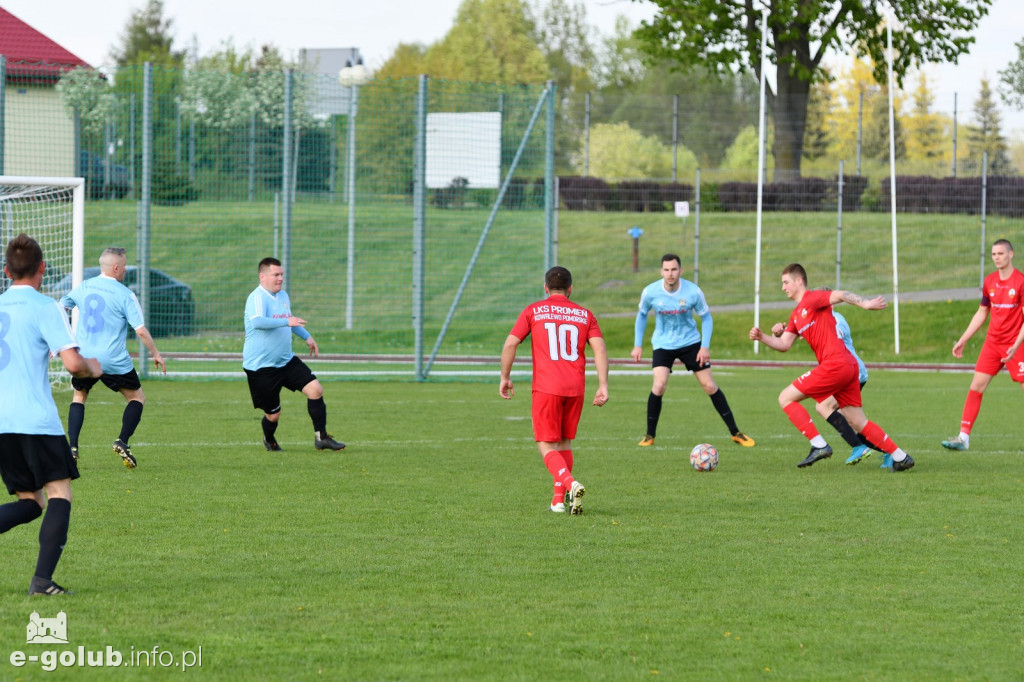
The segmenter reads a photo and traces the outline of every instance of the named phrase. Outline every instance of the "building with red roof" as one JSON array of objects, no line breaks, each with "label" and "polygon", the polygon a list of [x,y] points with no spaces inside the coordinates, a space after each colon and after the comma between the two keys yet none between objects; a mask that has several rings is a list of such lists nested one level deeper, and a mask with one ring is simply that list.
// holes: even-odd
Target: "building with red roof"
[{"label": "building with red roof", "polygon": [[65,72],[78,68],[92,68],[89,64],[0,6],[0,54],[5,58],[6,78],[0,88],[3,143],[3,155],[0,171],[3,175],[70,176],[76,174],[74,122],[55,89],[56,84]]}]

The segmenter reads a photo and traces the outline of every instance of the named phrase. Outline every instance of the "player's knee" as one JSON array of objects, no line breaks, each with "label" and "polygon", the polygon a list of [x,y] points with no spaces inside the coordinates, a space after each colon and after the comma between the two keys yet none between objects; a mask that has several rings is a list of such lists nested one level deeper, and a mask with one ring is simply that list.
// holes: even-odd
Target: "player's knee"
[{"label": "player's knee", "polygon": [[322,386],[318,380],[314,380],[304,387],[303,392],[310,400],[317,400],[323,396],[323,391]]}]

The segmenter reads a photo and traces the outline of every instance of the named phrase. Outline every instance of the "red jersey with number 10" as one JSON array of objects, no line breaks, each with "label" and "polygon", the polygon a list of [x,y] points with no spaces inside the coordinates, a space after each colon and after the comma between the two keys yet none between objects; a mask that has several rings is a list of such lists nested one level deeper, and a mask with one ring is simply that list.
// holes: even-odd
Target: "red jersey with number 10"
[{"label": "red jersey with number 10", "polygon": [[830,302],[830,292],[822,291],[807,291],[791,314],[786,330],[804,338],[815,354],[820,365],[830,360],[855,361],[837,332],[835,319]]},{"label": "red jersey with number 10", "polygon": [[592,312],[572,302],[565,295],[553,294],[547,298],[527,306],[520,315],[510,333],[521,340],[531,335],[531,346],[533,361],[533,390],[560,396],[577,396],[585,394],[585,348],[590,338],[603,336]]},{"label": "red jersey with number 10", "polygon": [[1013,268],[1011,275],[1006,280],[1002,280],[998,271],[989,274],[984,280],[980,305],[991,309],[986,342],[1008,347],[1015,341],[1024,320],[1021,308],[1021,297],[1024,292],[1024,274]]}]

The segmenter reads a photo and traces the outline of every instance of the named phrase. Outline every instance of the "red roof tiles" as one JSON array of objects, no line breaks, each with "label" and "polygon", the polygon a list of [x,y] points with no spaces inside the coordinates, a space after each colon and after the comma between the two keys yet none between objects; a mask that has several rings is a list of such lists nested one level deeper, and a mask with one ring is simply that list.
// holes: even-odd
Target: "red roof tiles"
[{"label": "red roof tiles", "polygon": [[6,57],[8,78],[16,78],[22,82],[26,77],[36,80],[52,80],[58,78],[63,72],[79,67],[91,68],[90,65],[46,36],[1,7],[0,8],[0,54]]}]

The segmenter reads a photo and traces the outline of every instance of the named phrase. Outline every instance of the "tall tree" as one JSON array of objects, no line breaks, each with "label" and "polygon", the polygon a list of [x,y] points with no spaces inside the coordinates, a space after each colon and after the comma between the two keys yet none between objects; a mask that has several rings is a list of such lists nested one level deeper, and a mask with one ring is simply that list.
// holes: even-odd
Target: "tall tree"
[{"label": "tall tree", "polygon": [[984,153],[987,153],[988,175],[1003,175],[1013,173],[1013,167],[1009,160],[1007,143],[1001,132],[1001,119],[993,98],[993,94],[988,79],[981,78],[979,95],[974,104],[975,125],[969,126],[966,141],[969,157],[968,167],[979,173],[982,169]]},{"label": "tall tree", "polygon": [[555,129],[556,171],[569,171],[571,163],[571,151],[582,132],[585,123],[586,97],[595,87],[594,77],[597,71],[597,54],[591,37],[594,29],[587,23],[586,6],[579,0],[546,0],[539,3],[531,10],[535,41],[547,60],[550,78],[557,85],[558,103],[558,121]]},{"label": "tall tree", "polygon": [[163,0],[148,0],[146,6],[132,13],[120,38],[121,45],[112,49],[111,53],[118,66],[137,65],[148,62],[165,66],[181,66],[184,62],[185,51],[173,51],[173,20],[164,16]]},{"label": "tall tree", "polygon": [[534,28],[524,0],[463,0],[457,12],[454,25],[442,40],[428,48],[424,59],[425,73],[435,77],[465,81],[499,83],[539,83],[548,79],[548,65],[543,53],[534,41],[533,34]]},{"label": "tall tree", "polygon": [[1019,110],[1024,108],[1024,39],[1015,44],[1017,55],[1016,59],[1007,66],[1007,68],[998,72],[1000,79],[1000,94],[1005,103]]},{"label": "tall tree", "polygon": [[811,90],[803,148],[803,157],[811,162],[827,155],[833,136],[833,131],[827,116],[831,110],[833,97],[827,77],[815,80]]},{"label": "tall tree", "polygon": [[[770,58],[777,66],[776,87],[768,93],[776,127],[775,154],[776,174],[799,175],[811,84],[825,56],[830,50],[847,51],[853,46],[870,55],[875,63],[878,82],[885,82],[885,16],[880,3],[845,0],[772,0],[768,12]],[[652,0],[661,10],[652,20],[643,22],[637,33],[652,58],[669,60],[685,71],[701,65],[719,74],[747,68],[760,77],[761,8],[751,0]],[[913,64],[956,60],[974,41],[971,32],[987,11],[993,0],[891,0],[887,5],[893,9],[901,28],[893,30],[894,70],[900,79]]]},{"label": "tall tree", "polygon": [[922,72],[919,76],[917,86],[912,94],[913,102],[912,112],[905,119],[907,154],[908,160],[938,162],[944,159],[947,151],[945,125],[942,116],[932,111],[934,96],[929,87],[927,77]]}]

